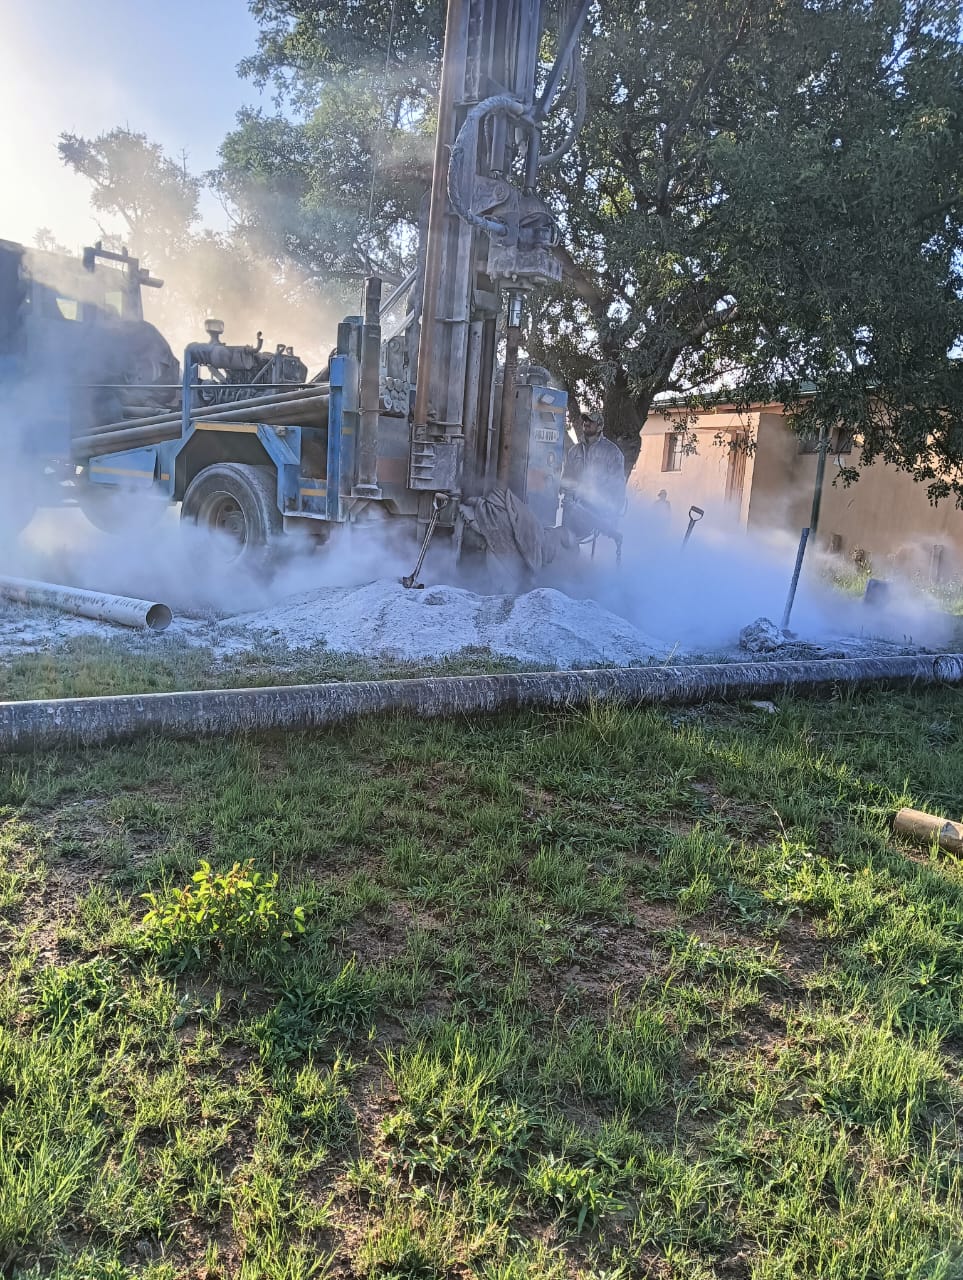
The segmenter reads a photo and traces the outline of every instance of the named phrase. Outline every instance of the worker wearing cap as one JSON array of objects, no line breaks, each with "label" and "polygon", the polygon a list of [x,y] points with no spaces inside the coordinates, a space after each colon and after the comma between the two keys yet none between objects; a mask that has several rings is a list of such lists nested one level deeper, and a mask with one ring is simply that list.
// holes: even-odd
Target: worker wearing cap
[{"label": "worker wearing cap", "polygon": [[560,486],[563,494],[563,526],[570,529],[580,540],[599,532],[612,536],[625,502],[625,474],[623,454],[620,449],[603,435],[603,416],[599,412],[583,411],[580,418],[581,440],[570,448],[566,457]]}]

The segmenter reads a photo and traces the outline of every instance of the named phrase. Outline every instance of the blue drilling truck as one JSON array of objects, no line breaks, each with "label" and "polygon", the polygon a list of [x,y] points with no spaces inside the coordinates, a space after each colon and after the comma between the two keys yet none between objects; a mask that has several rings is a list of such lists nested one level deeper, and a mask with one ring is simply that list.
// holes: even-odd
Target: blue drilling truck
[{"label": "blue drilling truck", "polygon": [[[556,64],[539,82],[540,11],[534,0],[449,0],[434,169],[416,266],[384,299],[378,278],[366,281],[363,312],[342,321],[327,366],[313,375],[290,347],[226,344],[222,322],[207,321],[207,341],[190,344],[179,362],[161,334],[143,319],[141,288],[160,286],[134,258],[93,246],[75,261],[0,241],[0,388],[16,411],[15,462],[0,493],[7,528],[24,523],[35,503],[78,503],[95,524],[111,530],[179,503],[182,519],[219,533],[228,558],[253,562],[296,531],[323,542],[346,523],[392,525],[422,539],[453,533],[461,505],[506,490],[544,527],[555,526],[566,437],[566,395],[543,370],[520,361],[530,292],[576,278],[551,210],[535,192],[542,129],[578,40],[588,4],[577,4],[559,38]],[[484,31],[501,33],[498,41],[477,38]]]}]

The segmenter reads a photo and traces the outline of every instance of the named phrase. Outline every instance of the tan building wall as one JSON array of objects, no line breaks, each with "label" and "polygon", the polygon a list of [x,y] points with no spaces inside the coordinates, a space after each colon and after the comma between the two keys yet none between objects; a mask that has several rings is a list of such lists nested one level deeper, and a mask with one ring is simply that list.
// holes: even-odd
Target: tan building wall
[{"label": "tan building wall", "polygon": [[[684,523],[690,505],[700,506],[715,523],[746,524],[755,457],[743,449],[733,450],[728,447],[728,440],[745,437],[755,431],[758,415],[741,415],[731,412],[714,412],[702,415],[695,427],[658,414],[650,416],[643,429],[640,455],[629,481],[629,489],[645,501],[654,502],[660,490],[665,490],[673,511],[673,524]],[[681,434],[695,447],[680,457],[678,470],[667,468],[670,450],[667,444],[667,436]]]},{"label": "tan building wall", "polygon": [[[795,534],[809,523],[817,459],[814,453],[800,452],[800,440],[788,429],[780,408],[740,415],[725,409],[703,412],[687,425],[681,417],[651,416],[644,427],[640,457],[629,483],[632,490],[651,502],[664,487],[673,508],[673,524],[679,524],[692,504],[702,507],[713,523],[737,523],[750,530],[783,530]],[[859,481],[847,488],[834,481],[839,474],[835,456],[831,452],[827,462],[817,544],[822,551],[836,549],[844,560],[849,560],[862,551],[879,573],[894,563],[903,570],[946,578],[963,576],[963,513],[950,498],[935,508],[929,503],[925,487],[897,469],[877,463],[862,470]],[[668,455],[666,436],[675,431],[688,431],[695,450],[682,456],[679,470],[664,470]],[[755,448],[748,456],[718,443],[744,436],[747,431],[755,438]]]},{"label": "tan building wall", "polygon": [[[850,487],[828,484],[824,491],[820,520],[820,544],[827,547],[835,534],[843,557],[852,558],[857,549],[865,551],[873,564],[889,561],[908,571],[945,578],[963,577],[963,513],[950,498],[934,508],[928,500],[925,487],[891,467],[877,463],[864,469],[858,482]],[[831,455],[826,470],[836,469]]]}]

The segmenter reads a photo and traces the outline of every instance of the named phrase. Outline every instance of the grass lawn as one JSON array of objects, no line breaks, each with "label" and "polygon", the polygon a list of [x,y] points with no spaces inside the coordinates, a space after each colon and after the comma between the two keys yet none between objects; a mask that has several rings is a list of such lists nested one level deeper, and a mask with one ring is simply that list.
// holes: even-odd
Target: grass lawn
[{"label": "grass lawn", "polygon": [[[957,859],[895,843],[886,816],[903,802],[958,817],[963,811],[963,694],[946,690],[781,704],[775,715],[739,707],[522,716],[439,723],[369,722],[342,732],[207,744],[152,742],[108,750],[0,759],[0,1273],[8,1277],[291,1280],[550,1280],[604,1278],[944,1280],[963,1276],[960,1065],[963,1048],[963,871]],[[17,696],[71,690],[21,667]],[[87,693],[115,679],[91,657]]]},{"label": "grass lawn", "polygon": [[312,654],[277,648],[239,653],[229,660],[219,660],[210,649],[165,642],[163,638],[143,649],[132,649],[125,639],[79,638],[45,652],[23,654],[0,660],[0,701],[11,700],[84,697],[240,687],[254,687],[350,680],[402,678],[418,675],[447,675],[540,669],[531,664],[468,649],[456,655],[431,662],[396,661],[319,650]]}]

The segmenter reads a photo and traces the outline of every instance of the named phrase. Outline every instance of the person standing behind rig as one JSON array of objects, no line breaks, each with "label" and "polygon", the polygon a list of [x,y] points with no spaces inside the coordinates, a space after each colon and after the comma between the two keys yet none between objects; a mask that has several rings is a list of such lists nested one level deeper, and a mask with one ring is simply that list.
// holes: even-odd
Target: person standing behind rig
[{"label": "person standing behind rig", "polygon": [[667,529],[671,522],[671,505],[668,500],[667,491],[663,489],[659,491],[656,501],[652,505],[652,511],[661,528]]},{"label": "person standing behind rig", "polygon": [[617,534],[616,525],[625,504],[625,472],[623,455],[620,449],[603,435],[604,423],[602,413],[583,411],[580,419],[581,441],[570,448],[566,456],[560,486],[563,497],[562,524],[581,541],[596,532],[612,536]]}]

